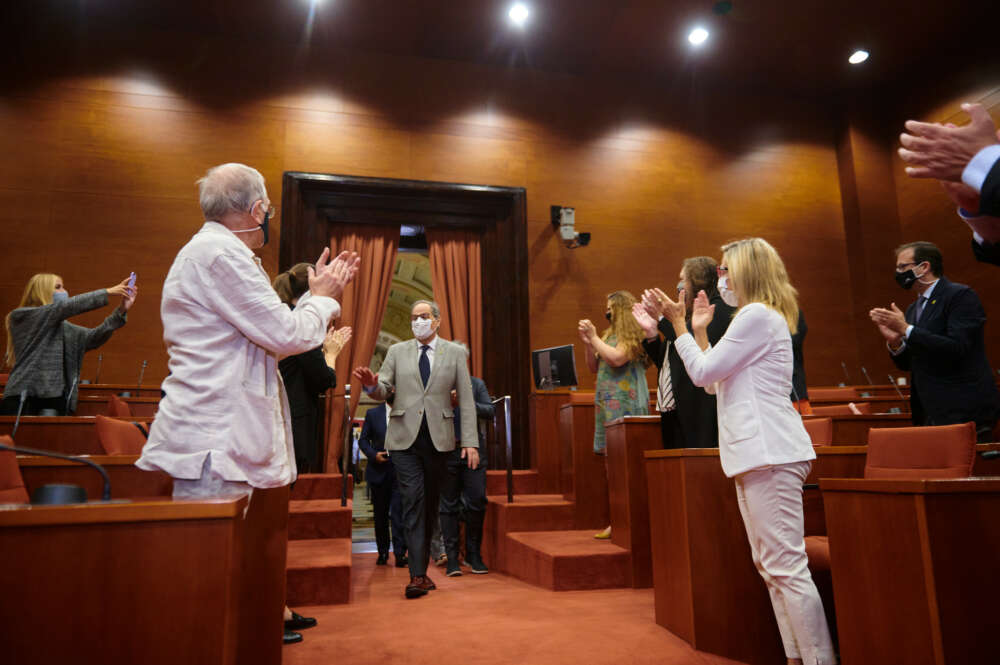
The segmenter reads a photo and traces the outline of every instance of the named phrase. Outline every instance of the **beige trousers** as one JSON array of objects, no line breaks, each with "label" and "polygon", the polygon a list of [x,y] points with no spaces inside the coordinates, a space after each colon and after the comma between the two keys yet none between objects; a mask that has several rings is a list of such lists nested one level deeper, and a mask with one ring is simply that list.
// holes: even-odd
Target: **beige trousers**
[{"label": "beige trousers", "polygon": [[804,540],[804,521],[802,499],[802,485],[811,468],[811,462],[804,461],[754,469],[735,477],[739,506],[748,536],[754,563],[767,586],[787,658],[802,658],[805,665],[833,665],[836,661],[821,600],[809,570]]}]

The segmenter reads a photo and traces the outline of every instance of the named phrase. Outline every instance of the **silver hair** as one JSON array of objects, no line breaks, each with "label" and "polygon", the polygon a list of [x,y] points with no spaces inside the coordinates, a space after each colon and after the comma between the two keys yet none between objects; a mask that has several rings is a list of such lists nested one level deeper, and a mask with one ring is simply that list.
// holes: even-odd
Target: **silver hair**
[{"label": "silver hair", "polygon": [[411,308],[411,313],[416,306],[420,304],[427,304],[430,306],[432,315],[435,318],[440,319],[440,311],[439,307],[436,302],[421,299],[414,302]]},{"label": "silver hair", "polygon": [[260,172],[253,168],[239,163],[227,163],[210,168],[203,177],[197,180],[199,188],[199,200],[205,219],[218,221],[229,212],[248,212],[256,201],[267,198],[264,178]]}]

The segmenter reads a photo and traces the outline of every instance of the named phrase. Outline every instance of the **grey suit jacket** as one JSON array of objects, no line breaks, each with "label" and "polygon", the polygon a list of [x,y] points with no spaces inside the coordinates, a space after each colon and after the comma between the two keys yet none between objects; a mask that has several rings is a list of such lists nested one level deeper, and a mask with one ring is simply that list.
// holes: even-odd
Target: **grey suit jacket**
[{"label": "grey suit jacket", "polygon": [[438,451],[447,452],[455,449],[454,414],[449,393],[454,389],[458,395],[462,432],[461,439],[465,447],[478,447],[475,404],[465,350],[457,344],[439,337],[436,344],[432,369],[426,388],[422,385],[418,365],[420,353],[418,341],[414,339],[398,343],[390,347],[379,372],[379,382],[370,395],[377,400],[384,400],[391,389],[395,387],[395,397],[390,416],[385,445],[387,451],[407,450],[415,441],[425,414],[434,446]]}]

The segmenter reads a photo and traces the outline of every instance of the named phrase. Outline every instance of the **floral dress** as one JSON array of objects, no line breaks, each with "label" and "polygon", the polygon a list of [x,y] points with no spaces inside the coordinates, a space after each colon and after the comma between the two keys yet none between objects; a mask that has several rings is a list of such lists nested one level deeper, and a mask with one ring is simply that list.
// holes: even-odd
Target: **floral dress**
[{"label": "floral dress", "polygon": [[[603,359],[598,358],[598,367],[595,397],[595,422],[594,453],[605,455],[605,423],[629,415],[648,415],[649,393],[646,378],[646,369],[641,361],[633,360],[617,368],[609,366]],[[605,342],[612,347],[617,345],[615,336],[609,336]]]}]

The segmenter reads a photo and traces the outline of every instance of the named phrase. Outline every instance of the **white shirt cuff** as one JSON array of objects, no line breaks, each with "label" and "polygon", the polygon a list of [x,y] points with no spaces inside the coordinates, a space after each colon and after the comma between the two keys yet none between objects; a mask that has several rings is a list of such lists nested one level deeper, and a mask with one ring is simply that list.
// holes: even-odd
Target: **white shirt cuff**
[{"label": "white shirt cuff", "polygon": [[914,326],[911,324],[912,325],[908,325],[904,333],[904,339],[908,339]]},{"label": "white shirt cuff", "polygon": [[902,341],[900,347],[894,351],[889,345],[887,341],[886,345],[891,355],[896,356],[900,354],[905,350],[906,346],[906,342]]},{"label": "white shirt cuff", "polygon": [[963,171],[962,176],[963,182],[973,188],[978,192],[981,192],[984,181],[995,163],[1000,159],[1000,144],[994,144],[981,149],[972,159]]}]

